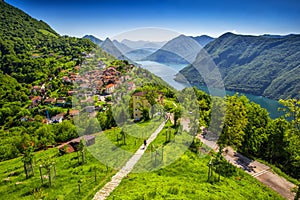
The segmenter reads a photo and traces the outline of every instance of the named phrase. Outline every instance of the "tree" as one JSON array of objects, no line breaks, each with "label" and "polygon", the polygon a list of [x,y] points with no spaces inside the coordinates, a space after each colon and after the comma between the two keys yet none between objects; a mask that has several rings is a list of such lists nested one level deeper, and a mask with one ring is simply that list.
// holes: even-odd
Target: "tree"
[{"label": "tree", "polygon": [[148,121],[150,118],[149,113],[149,109],[145,107],[144,107],[141,109],[142,113],[142,117],[144,121]]},{"label": "tree", "polygon": [[106,121],[107,125],[107,128],[115,127],[117,125],[115,120],[113,116],[112,109],[111,111],[111,106],[109,106],[105,113],[107,117],[107,123]]},{"label": "tree", "polygon": [[155,105],[157,103],[156,100],[158,96],[156,92],[155,93],[154,88],[150,88],[148,92],[147,90],[146,97],[146,98],[151,107],[150,108],[151,117],[152,119],[155,112],[154,104]]},{"label": "tree", "polygon": [[50,125],[42,125],[41,127],[37,129],[34,133],[35,135],[38,139],[38,146],[44,148],[48,147],[47,146],[55,143],[55,136]]},{"label": "tree", "polygon": [[72,122],[68,120],[65,120],[61,123],[55,124],[54,127],[54,132],[56,136],[56,141],[60,142],[64,142],[74,138],[78,137],[78,134],[75,126]]},{"label": "tree", "polygon": [[282,109],[286,112],[285,116],[291,119],[289,123],[289,129],[285,132],[285,136],[284,139],[287,143],[287,145],[285,149],[289,154],[289,164],[291,165],[290,170],[293,176],[294,176],[299,179],[300,175],[300,172],[299,174],[300,168],[300,100],[294,99],[290,99],[286,100],[280,100],[280,104],[281,102],[285,107]]},{"label": "tree", "polygon": [[[208,112],[208,118],[206,121],[209,126],[210,131],[217,134],[219,136],[220,136],[224,125],[226,109],[226,102],[223,98],[219,97],[212,97],[211,102],[211,108]],[[203,125],[202,123],[201,125]]]},{"label": "tree", "polygon": [[224,125],[222,132],[218,141],[219,144],[224,146],[229,145],[233,146],[238,148],[242,146],[243,138],[245,134],[244,130],[247,124],[247,112],[245,104],[249,101],[248,100],[245,96],[239,97],[238,98],[238,94],[233,95],[235,96],[227,96],[226,101],[226,109]]},{"label": "tree", "polygon": [[300,198],[300,186],[299,184],[297,192],[295,196],[294,200],[299,200]]},{"label": "tree", "polygon": [[123,126],[126,122],[129,117],[128,114],[122,106],[121,108],[117,109],[117,107],[114,111],[115,115],[115,120],[119,126]]},{"label": "tree", "polygon": [[279,119],[272,120],[269,122],[266,128],[266,132],[269,133],[268,138],[262,146],[261,153],[262,151],[261,157],[265,159],[269,162],[277,165],[277,167],[281,163],[285,163],[288,158],[288,154],[286,150],[285,149],[287,144],[284,139],[285,137],[285,133],[289,128],[289,122],[282,118],[277,118]]},{"label": "tree", "polygon": [[22,159],[22,161],[24,164],[24,171],[26,175],[26,178],[28,178],[32,175],[34,175],[34,170],[32,165],[34,154],[34,148],[31,146],[30,146],[25,150],[24,155]]},{"label": "tree", "polygon": [[96,118],[92,118],[87,121],[88,125],[86,129],[84,134],[86,135],[89,134],[93,134],[101,131],[101,128],[99,127],[99,123],[97,119]]},{"label": "tree", "polygon": [[249,103],[246,105],[247,117],[247,124],[245,128],[244,129],[245,134],[243,138],[242,146],[240,148],[241,151],[247,155],[256,156],[258,157],[266,153],[261,151],[263,149],[263,145],[267,142],[268,138],[267,126],[270,120],[268,113],[266,109],[262,109],[258,104],[253,103]]},{"label": "tree", "polygon": [[178,122],[178,120],[181,116],[181,111],[179,107],[180,106],[176,106],[172,111],[174,114],[174,127],[176,127]]},{"label": "tree", "polygon": [[285,107],[282,109],[285,113],[285,117],[290,118],[291,118],[291,123],[292,127],[298,130],[300,130],[300,100],[294,99],[282,100],[282,99],[278,101]]},{"label": "tree", "polygon": [[99,123],[101,129],[104,130],[106,129],[108,124],[107,123],[107,117],[105,113],[103,112],[98,112],[96,116],[97,119]]}]

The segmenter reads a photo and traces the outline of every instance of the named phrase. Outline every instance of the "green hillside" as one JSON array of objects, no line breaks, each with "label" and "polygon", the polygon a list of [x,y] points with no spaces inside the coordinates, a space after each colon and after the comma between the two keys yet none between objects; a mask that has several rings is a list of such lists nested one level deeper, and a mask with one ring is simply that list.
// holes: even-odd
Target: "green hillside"
[{"label": "green hillside", "polygon": [[[0,23],[0,160],[7,160],[18,156],[24,152],[24,146],[28,145],[28,140],[35,144],[35,148],[40,148],[42,143],[47,146],[56,142],[62,129],[58,128],[64,126],[66,131],[62,134],[66,136],[63,140],[65,140],[76,137],[75,127],[71,121],[67,120],[56,126],[48,126],[44,122],[47,111],[51,117],[60,113],[67,113],[68,108],[56,107],[39,102],[39,105],[34,105],[33,98],[38,97],[42,102],[48,98],[64,98],[67,102],[71,102],[73,98],[67,97],[67,92],[74,87],[69,84],[63,83],[62,78],[70,72],[75,72],[75,68],[81,63],[87,53],[95,50],[96,46],[87,39],[81,39],[65,36],[60,36],[44,22],[36,20],[20,10],[2,1],[1,0],[0,5],[1,18]],[[111,56],[98,49],[99,55],[111,59]],[[57,127],[54,134],[52,127]],[[39,89],[33,90],[34,86]]]},{"label": "green hillside", "polygon": [[79,63],[82,57],[82,52],[87,51],[91,51],[95,46],[93,43],[86,39],[81,39],[65,36],[60,36],[43,21],[39,21],[31,17],[22,11],[4,2],[0,2],[0,10],[1,14],[0,27],[0,70],[16,79],[21,83],[31,83],[37,80],[43,81],[50,75],[63,68],[66,63],[73,62],[74,66]]},{"label": "green hillside", "polygon": [[[226,89],[243,92],[251,93],[257,95],[261,95],[275,99],[284,98],[290,98],[299,97],[300,85],[300,77],[298,76],[300,73],[300,35],[289,35],[284,37],[276,38],[261,36],[253,36],[237,35],[230,33],[226,33],[210,43],[204,48],[218,67],[222,76]],[[180,71],[181,74],[185,76],[187,80],[193,83],[198,83],[203,84],[204,82],[202,78],[194,67],[189,66]],[[195,63],[200,63],[203,58],[198,56]],[[180,81],[179,75],[176,79]]]}]

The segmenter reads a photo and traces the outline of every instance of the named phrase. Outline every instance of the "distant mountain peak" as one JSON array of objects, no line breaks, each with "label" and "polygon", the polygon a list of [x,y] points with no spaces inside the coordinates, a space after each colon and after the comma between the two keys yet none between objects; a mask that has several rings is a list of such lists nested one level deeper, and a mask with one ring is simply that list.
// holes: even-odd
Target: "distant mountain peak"
[{"label": "distant mountain peak", "polygon": [[123,52],[111,41],[111,39],[107,37],[100,46],[103,50],[109,53],[114,56],[118,59],[124,60],[128,60],[129,62],[133,62],[128,58],[127,58]]},{"label": "distant mountain peak", "polygon": [[202,47],[197,41],[190,37],[183,35],[179,35],[166,43],[165,45],[151,55],[144,59],[148,60],[160,62],[165,63],[176,63],[187,64],[192,63],[195,59],[197,54],[198,54]]},{"label": "distant mountain peak", "polygon": [[209,43],[215,39],[216,38],[211,37],[207,35],[202,35],[200,36],[190,36],[191,38],[195,40],[203,47],[207,45]]},{"label": "distant mountain peak", "polygon": [[227,32],[223,34],[219,37],[222,37],[233,36],[238,35],[231,32]]},{"label": "distant mountain peak", "polygon": [[89,39],[94,43],[100,46],[101,45],[103,41],[92,35],[86,35],[82,37],[88,39]]},{"label": "distant mountain peak", "polygon": [[108,37],[103,41],[106,42],[112,42],[110,38]]},{"label": "distant mountain peak", "polygon": [[123,43],[120,42],[116,40],[114,40],[112,41],[115,46],[124,54],[126,54],[126,53],[131,51],[134,50]]}]

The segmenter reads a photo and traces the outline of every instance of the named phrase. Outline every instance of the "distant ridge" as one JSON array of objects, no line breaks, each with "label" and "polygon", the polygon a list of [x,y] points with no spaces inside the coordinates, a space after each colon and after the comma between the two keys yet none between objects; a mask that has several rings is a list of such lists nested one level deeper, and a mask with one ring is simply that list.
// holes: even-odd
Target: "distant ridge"
[{"label": "distant ridge", "polygon": [[135,49],[139,49],[152,48],[157,49],[161,48],[165,43],[166,45],[166,42],[159,42],[145,41],[141,40],[137,41],[127,40],[129,39],[125,39],[120,43],[124,44],[134,50]]},{"label": "distant ridge", "polygon": [[86,38],[89,39],[95,44],[99,46],[106,52],[110,54],[116,58],[122,60],[126,60],[130,62],[130,63],[134,63],[132,60],[125,56],[125,54],[127,51],[131,51],[132,49],[121,43],[120,43],[117,41],[116,40],[112,41],[108,37],[103,41],[92,35],[86,35],[82,38]]},{"label": "distant ridge", "polygon": [[108,53],[109,53],[114,56],[118,59],[126,59],[126,58],[122,53],[113,43],[109,38],[106,38],[100,46],[102,49]]},{"label": "distant ridge", "polygon": [[128,52],[132,51],[133,49],[122,43],[117,41],[118,40],[114,40],[112,41],[115,46],[123,53],[121,54],[126,54]]},{"label": "distant ridge", "polygon": [[203,47],[207,45],[208,43],[212,42],[215,38],[205,35],[200,35],[202,36],[194,36],[196,37],[190,36],[190,37],[195,40]]},{"label": "distant ridge", "polygon": [[103,41],[99,39],[92,35],[85,35],[83,38],[89,39],[94,43],[100,46],[102,46],[100,45],[104,42]]},{"label": "distant ridge", "polygon": [[265,35],[260,35],[262,36],[270,38],[282,38],[292,36],[297,34],[280,35],[276,35],[268,34],[263,34]]},{"label": "distant ridge", "polygon": [[155,50],[150,48],[145,48],[143,49],[136,49],[126,53],[125,55],[129,58],[136,61],[142,60],[146,57],[152,54]]},{"label": "distant ridge", "polygon": [[187,64],[192,63],[195,59],[197,54],[198,54],[202,47],[203,46],[198,43],[198,41],[191,37],[183,35],[181,35],[166,43],[163,47],[155,52],[149,56],[144,59],[146,60],[155,61],[157,62],[166,63]]}]

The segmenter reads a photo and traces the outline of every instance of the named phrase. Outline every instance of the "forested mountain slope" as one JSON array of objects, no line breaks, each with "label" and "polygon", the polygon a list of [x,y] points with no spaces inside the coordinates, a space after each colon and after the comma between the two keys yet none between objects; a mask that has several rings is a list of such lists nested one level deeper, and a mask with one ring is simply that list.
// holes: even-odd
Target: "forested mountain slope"
[{"label": "forested mountain slope", "polygon": [[[46,106],[41,102],[50,97],[55,99],[60,97],[69,102],[73,99],[67,96],[67,91],[72,89],[71,85],[63,82],[62,77],[66,75],[70,72],[74,72],[76,68],[87,54],[96,48],[96,45],[87,39],[81,39],[65,36],[61,36],[45,23],[37,20],[31,17],[22,11],[2,1],[0,1],[0,88],[0,161],[16,157],[24,152],[24,146],[30,144],[34,144],[36,148],[40,148],[42,143],[46,144],[54,144],[56,140],[62,132],[61,130],[52,128],[44,123],[46,116],[46,110],[51,117],[59,113],[64,112],[66,108],[54,108],[52,105]],[[71,121],[67,120],[55,127],[69,127],[62,133],[68,137],[64,139],[73,138],[76,136],[75,128]],[[99,50],[105,55],[103,51]]]},{"label": "forested mountain slope", "polygon": [[[299,97],[300,85],[300,35],[290,35],[283,37],[250,36],[242,35],[237,35],[230,33],[226,33],[205,46],[204,48],[211,57],[219,69],[223,79],[226,89],[266,96],[274,99]],[[202,78],[194,67],[189,66],[180,71],[180,74],[184,75],[189,82],[196,83],[205,84]],[[198,56],[195,63],[200,63],[203,58],[204,57]],[[177,80],[182,81],[178,75]]]},{"label": "forested mountain slope", "polygon": [[82,56],[82,52],[92,50],[95,46],[93,43],[86,39],[81,39],[59,35],[45,23],[43,21],[39,21],[31,17],[22,11],[6,3],[1,1],[0,6],[1,17],[0,24],[0,70],[18,80],[18,82],[27,83],[31,83],[37,80],[45,80],[49,75],[54,74],[62,68],[68,63],[74,65],[78,64],[80,61]]}]

